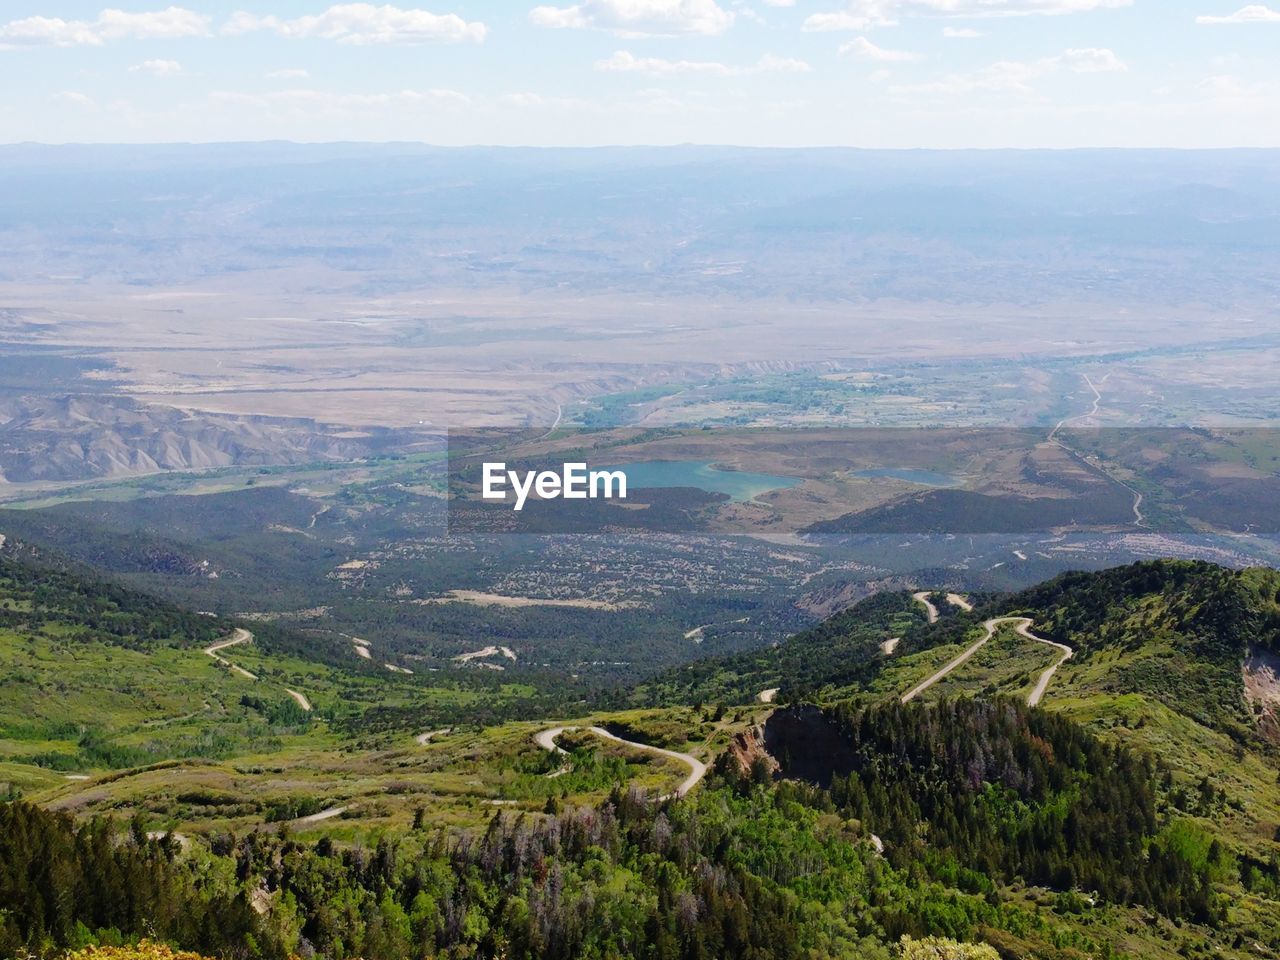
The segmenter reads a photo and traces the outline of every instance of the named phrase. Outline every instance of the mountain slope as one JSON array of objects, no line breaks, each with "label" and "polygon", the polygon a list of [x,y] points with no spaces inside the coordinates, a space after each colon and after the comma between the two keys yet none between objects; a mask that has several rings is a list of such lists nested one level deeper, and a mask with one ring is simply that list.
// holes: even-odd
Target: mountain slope
[{"label": "mountain slope", "polygon": [[1244,664],[1256,652],[1280,652],[1280,571],[1257,569],[1238,571],[1197,562],[1160,560],[1091,574],[1067,574],[1014,596],[1006,605],[1033,617],[1038,633],[1076,649],[1074,661],[1063,671],[1063,685],[1078,695],[1093,693],[1117,696],[1139,692],[1200,723],[1245,741],[1257,730],[1245,701]]},{"label": "mountain slope", "polygon": [[[1024,617],[1035,636],[1073,649],[1073,655],[1052,679],[1047,699],[1140,696],[1247,745],[1272,728],[1258,719],[1274,712],[1271,704],[1246,700],[1247,663],[1263,674],[1280,650],[1280,571],[1263,569],[1233,570],[1203,562],[1161,559],[1098,572],[1068,573],[1016,594],[975,597],[972,611],[944,603],[938,623],[929,623],[924,606],[906,593],[878,594],[769,650],[700,661],[662,675],[642,688],[649,697],[745,697],[759,686],[777,686],[782,700],[805,695],[827,700],[858,692],[901,694],[983,636],[983,623],[995,620],[1008,647],[997,659],[1026,656],[1025,672],[1053,662],[1058,653],[1015,636],[1011,622]],[[994,668],[990,658],[975,658],[930,690],[934,695],[981,690]],[[1263,678],[1248,685],[1255,697],[1269,697],[1274,686]],[[886,641],[899,638],[887,654]]]},{"label": "mountain slope", "polygon": [[[1280,572],[1263,569],[1233,570],[1205,563],[1167,560],[1141,563],[1094,573],[1068,573],[1020,593],[975,598],[972,612],[944,606],[939,621],[930,625],[908,594],[878,595],[768,651],[701,662],[660,676],[638,692],[660,701],[683,696],[747,703],[758,689],[777,687],[776,701],[829,704],[852,698],[862,703],[893,702],[931,677],[946,674],[919,695],[926,704],[960,696],[989,700],[1002,694],[1026,702],[1047,669],[1062,660],[1046,684],[1040,707],[1064,714],[1109,739],[1161,758],[1170,773],[1171,804],[1204,822],[1241,851],[1265,860],[1280,851],[1280,789],[1277,785],[1280,749],[1276,742],[1280,637]],[[1061,650],[1031,637],[1070,647],[1073,654],[1063,662]],[[901,636],[889,654],[885,640]]]},{"label": "mountain slope", "polygon": [[912,599],[910,593],[878,593],[773,647],[726,656],[702,659],[664,672],[641,685],[634,696],[640,703],[747,702],[768,690],[781,689],[789,698],[811,693],[822,687],[854,685],[869,682],[880,671],[882,647],[893,639],[923,627],[928,623],[925,607]]},{"label": "mountain slope", "polygon": [[[549,754],[536,740],[553,722],[483,724],[473,719],[494,703],[474,699],[463,730],[436,721],[431,701],[406,694],[413,677],[338,674],[247,642],[218,651],[253,676],[218,665],[203,643],[232,625],[182,613],[150,599],[3,560],[0,605],[10,604],[9,632],[0,631],[0,782],[13,770],[42,771],[31,792],[44,808],[0,803],[0,896],[21,906],[0,916],[0,955],[26,949],[51,958],[67,945],[153,930],[182,946],[244,958],[494,956],[595,960],[618,956],[687,957],[897,960],[903,936],[985,944],[1006,958],[1280,958],[1280,794],[1269,744],[1229,702],[1227,666],[1270,637],[1276,575],[1191,564],[1150,564],[1064,578],[1014,596],[949,598],[936,594],[880,594],[777,647],[663,674],[643,695],[755,700],[765,683],[825,705],[657,710],[581,718],[581,725],[626,722],[640,742],[670,736],[680,749],[721,756],[712,773],[682,800],[650,800],[669,776],[647,755],[591,741]],[[978,655],[909,704],[900,695],[983,634],[985,621],[1021,617],[1077,649],[1040,709],[988,692],[990,663]],[[1206,680],[1186,711],[1138,665],[1150,649]],[[411,714],[434,735],[373,734],[367,717],[346,737],[342,719],[382,708]],[[1044,656],[1042,645],[1003,627],[984,652]],[[114,862],[146,896],[121,899],[100,872]],[[309,717],[278,712],[289,688],[305,692],[317,709]],[[63,771],[123,766],[79,784],[62,780]],[[766,749],[787,778],[775,783]],[[79,894],[99,887],[113,894],[102,900]]]}]

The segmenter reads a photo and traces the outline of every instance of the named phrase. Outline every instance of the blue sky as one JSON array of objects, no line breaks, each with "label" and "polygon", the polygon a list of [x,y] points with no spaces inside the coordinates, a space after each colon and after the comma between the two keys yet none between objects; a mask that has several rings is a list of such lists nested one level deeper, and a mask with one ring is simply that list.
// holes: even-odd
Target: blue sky
[{"label": "blue sky", "polygon": [[884,0],[489,0],[399,0],[394,4],[280,0],[179,4],[72,0],[6,0],[0,7],[0,141],[82,142],[410,140],[447,144],[560,145],[710,143],[774,146],[936,147],[1280,146],[1280,0]]}]

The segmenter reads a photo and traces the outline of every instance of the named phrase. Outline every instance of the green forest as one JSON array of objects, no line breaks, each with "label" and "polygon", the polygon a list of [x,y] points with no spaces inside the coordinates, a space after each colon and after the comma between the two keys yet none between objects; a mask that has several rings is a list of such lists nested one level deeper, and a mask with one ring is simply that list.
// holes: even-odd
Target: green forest
[{"label": "green forest", "polygon": [[[1111,956],[1108,946],[1054,917],[1091,908],[1077,889],[1115,903],[1146,905],[1172,922],[1214,923],[1224,912],[1211,884],[1233,867],[1220,847],[1196,859],[1167,827],[1158,772],[1152,761],[1103,744],[1072,723],[1007,703],[965,702],[943,707],[836,708],[825,715],[842,742],[850,773],[831,772],[831,786],[762,782],[758,772],[723,763],[710,785],[680,802],[658,803],[638,791],[617,788],[599,808],[549,809],[540,816],[496,814],[482,833],[451,833],[420,817],[408,833],[357,847],[293,840],[286,831],[213,836],[200,856],[185,855],[179,840],[99,820],[82,823],[17,801],[0,808],[0,895],[23,909],[0,912],[0,952],[49,954],[94,940],[110,943],[145,931],[184,948],[249,957],[308,955],[343,957],[623,958],[890,957],[903,936],[988,940],[1027,956]],[[1028,909],[1001,892],[1014,876],[1065,892],[1048,913]],[[1273,897],[1280,874],[1272,861],[1263,882]],[[271,904],[261,916],[251,903]]]},{"label": "green forest", "polygon": [[[457,958],[544,960],[822,960],[828,958],[1280,957],[1280,748],[1245,702],[1241,664],[1248,655],[1280,649],[1280,574],[1160,561],[1089,574],[1069,574],[1021,593],[976,595],[972,612],[932,595],[944,615],[934,624],[910,593],[880,593],[770,649],[707,658],[577,704],[582,711],[647,706],[606,724],[622,737],[684,749],[706,736],[713,772],[678,801],[633,783],[650,766],[579,737],[562,757],[530,750],[528,731],[496,739],[513,717],[568,710],[570,692],[510,691],[488,675],[425,711],[412,697],[388,704],[366,696],[367,664],[342,674],[327,651],[307,662],[304,636],[262,624],[254,669],[279,673],[323,699],[313,714],[271,684],[241,687],[215,672],[229,716],[252,725],[218,748],[235,776],[270,774],[272,752],[288,748],[305,763],[411,769],[405,752],[380,752],[403,731],[447,721],[467,726],[470,763],[507,770],[531,783],[519,808],[487,807],[477,823],[460,823],[402,779],[380,781],[410,814],[369,829],[335,818],[332,831],[305,824],[334,801],[305,791],[260,798],[215,786],[179,792],[180,810],[234,809],[258,819],[245,827],[171,825],[157,804],[78,811],[75,791],[53,791],[54,803],[32,802],[10,786],[0,797],[0,957],[56,958],[83,948],[153,941],[227,960]],[[187,656],[188,670],[217,671],[201,651],[235,622],[192,613],[54,564],[0,559],[0,615],[14,650],[116,650],[149,657]],[[979,635],[984,619],[1022,614],[1040,633],[1075,649],[1042,709],[1007,695],[935,694],[904,704],[893,694]],[[48,754],[48,764],[99,762],[116,770],[93,785],[101,791],[130,776],[131,754],[104,732],[84,731],[74,755]],[[776,709],[750,703],[763,686],[782,687]],[[438,766],[449,745],[420,762]]]}]

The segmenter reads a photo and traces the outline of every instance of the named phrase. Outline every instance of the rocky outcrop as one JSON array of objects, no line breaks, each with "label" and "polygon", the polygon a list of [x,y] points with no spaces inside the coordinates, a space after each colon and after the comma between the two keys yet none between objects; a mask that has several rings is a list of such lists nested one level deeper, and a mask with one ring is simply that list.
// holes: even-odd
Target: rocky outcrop
[{"label": "rocky outcrop", "polygon": [[780,768],[777,760],[768,753],[764,744],[764,726],[755,726],[735,736],[727,752],[730,760],[741,775],[751,777],[761,763],[771,775],[776,775]]}]

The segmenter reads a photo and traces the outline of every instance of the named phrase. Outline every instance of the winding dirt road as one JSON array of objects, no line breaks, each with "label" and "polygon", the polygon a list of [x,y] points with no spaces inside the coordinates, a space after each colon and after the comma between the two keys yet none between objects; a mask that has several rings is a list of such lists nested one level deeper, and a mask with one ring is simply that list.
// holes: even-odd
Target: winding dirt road
[{"label": "winding dirt road", "polygon": [[253,680],[259,679],[256,675],[236,665],[220,655],[220,651],[242,644],[252,642],[253,636],[251,632],[243,628],[236,628],[231,637],[205,648],[203,652],[220,664],[248,679]]},{"label": "winding dirt road", "polygon": [[1027,701],[1029,706],[1037,706],[1042,699],[1049,683],[1059,667],[1073,656],[1074,651],[1065,645],[1037,636],[1029,631],[1034,621],[1025,617],[1000,617],[983,622],[984,636],[930,677],[900,697],[902,703],[907,703],[926,691],[965,663],[990,641],[999,627],[1006,624],[1014,624],[1015,632],[1027,639],[1053,647],[1064,654],[1058,661],[1042,672],[1036,685]]},{"label": "winding dirt road", "polygon": [[[221,651],[238,645],[253,642],[253,634],[245,628],[236,628],[229,638],[204,648],[203,652],[221,665],[247,679],[256,681],[260,679],[257,675],[233,663],[221,655]],[[313,706],[309,700],[303,693],[284,687],[286,693],[306,712],[312,712]]]},{"label": "winding dirt road", "polygon": [[329,808],[313,814],[296,819],[293,823],[305,825],[317,823],[340,816],[348,810],[348,806],[342,805]]},{"label": "winding dirt road", "polygon": [[535,438],[533,442],[537,442],[549,438],[555,431],[558,427],[563,417],[563,404],[557,403],[557,409],[555,419],[550,427],[546,432]]},{"label": "winding dirt road", "polygon": [[306,696],[299,692],[291,689],[285,688],[285,692],[293,698],[300,708],[307,712],[312,712],[312,705]]},{"label": "winding dirt road", "polygon": [[[673,793],[662,796],[662,800],[683,797],[704,778],[708,771],[706,764],[691,755],[622,739],[601,727],[592,726],[587,729],[592,733],[602,738],[639,750],[656,754],[680,761],[690,767],[690,775],[677,787]],[[554,742],[561,734],[579,729],[575,726],[559,726],[539,732],[534,739],[539,746],[550,752],[562,754],[567,753]]]},{"label": "winding dirt road", "polygon": [[939,618],[939,613],[936,607],[929,598],[931,592],[927,591],[922,591],[913,594],[913,599],[924,606],[926,609],[928,623],[932,624],[937,622]]},{"label": "winding dirt road", "polygon": [[1037,636],[1029,631],[1033,621],[1024,617],[1014,630],[1020,635],[1028,639],[1053,647],[1062,653],[1062,657],[1043,672],[1027,701],[1029,706],[1037,706],[1042,699],[1052,678],[1060,666],[1073,656],[1075,650],[1065,645]]},{"label": "winding dirt road", "polygon": [[930,677],[909,691],[901,697],[901,703],[909,702],[943,679],[966,662],[984,646],[993,637],[997,626],[1004,620],[994,619],[986,621],[983,625],[985,633],[982,638],[959,655]]}]

